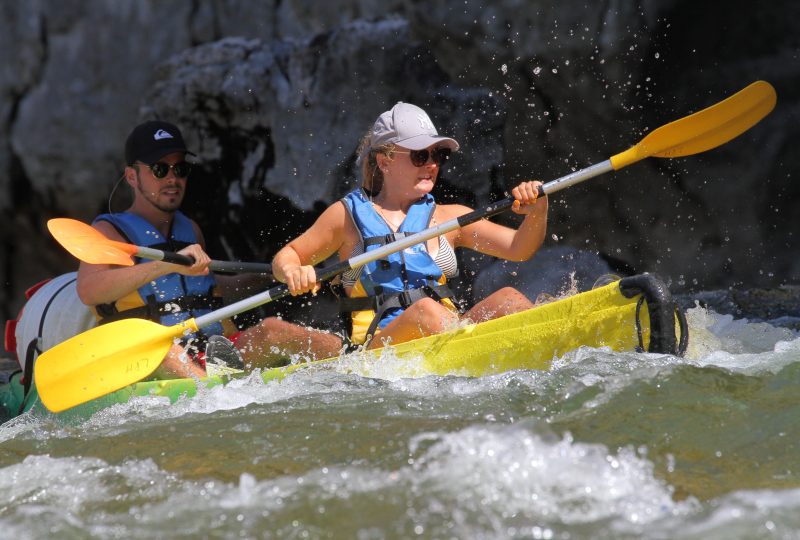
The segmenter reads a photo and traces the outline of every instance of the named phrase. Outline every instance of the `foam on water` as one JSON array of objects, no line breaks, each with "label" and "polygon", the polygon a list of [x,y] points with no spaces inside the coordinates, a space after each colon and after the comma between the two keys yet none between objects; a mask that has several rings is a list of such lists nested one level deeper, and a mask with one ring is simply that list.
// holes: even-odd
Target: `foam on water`
[{"label": "foam on water", "polygon": [[451,497],[462,506],[466,503],[476,511],[492,506],[498,517],[509,517],[521,514],[547,521],[554,518],[569,524],[595,522],[616,517],[631,523],[646,523],[679,510],[685,504],[672,502],[670,488],[654,478],[651,464],[626,448],[612,456],[604,446],[577,443],[568,435],[558,440],[533,421],[523,421],[510,426],[473,426],[457,433],[421,434],[411,442],[426,449],[411,468],[410,482],[431,485],[445,497]]},{"label": "foam on water", "polygon": [[757,537],[764,535],[787,538],[799,527],[800,490],[737,492],[704,506],[694,500],[674,501],[670,487],[654,476],[651,462],[629,448],[611,454],[603,445],[580,443],[568,436],[556,437],[541,421],[528,420],[509,425],[475,425],[455,432],[422,432],[410,440],[408,464],[393,469],[361,464],[315,468],[302,475],[262,480],[243,472],[237,482],[184,480],[159,468],[150,460],[127,459],[116,466],[96,458],[31,456],[0,471],[0,503],[5,509],[0,525],[17,539],[88,534],[109,538],[147,538],[166,534],[179,538],[213,534],[276,537],[317,535],[332,528],[352,538],[407,537],[412,536],[489,538],[506,537],[557,538],[566,528],[579,535],[590,530],[593,535],[701,538]]},{"label": "foam on water", "polygon": [[789,328],[777,327],[765,322],[751,322],[746,319],[736,319],[729,315],[722,315],[701,307],[697,307],[687,311],[687,317],[690,327],[690,339],[686,357],[703,366],[712,365],[747,373],[755,373],[766,370],[776,372],[797,359],[797,354],[800,349],[800,333]]},{"label": "foam on water", "polygon": [[370,377],[393,381],[405,378],[411,378],[424,377],[430,375],[423,370],[424,357],[420,354],[400,357],[396,354],[395,349],[390,346],[383,348],[380,355],[376,360],[372,356],[360,352],[356,352],[345,355],[340,358],[335,367],[336,371],[355,373],[365,377]]},{"label": "foam on water", "polygon": [[110,501],[133,506],[149,500],[165,499],[179,484],[175,479],[159,470],[152,461],[132,459],[118,465],[111,465],[99,459],[78,457],[54,458],[47,455],[36,455],[27,457],[19,463],[0,470],[0,489],[5,516],[2,522],[4,532],[8,526],[20,528],[18,538],[66,537],[83,534],[87,531],[108,538],[117,517],[107,511],[93,512]]},{"label": "foam on water", "polygon": [[155,396],[136,397],[126,403],[114,405],[95,414],[84,424],[87,428],[120,425],[121,419],[127,423],[146,423],[156,419],[164,420],[193,414],[206,415],[221,411],[230,411],[256,404],[268,404],[316,395],[331,394],[335,395],[347,389],[342,379],[335,372],[315,370],[301,371],[295,374],[291,374],[281,381],[262,382],[260,371],[256,371],[241,379],[234,379],[224,385],[207,388],[201,385],[193,397],[183,397],[170,406],[168,398]]},{"label": "foam on water", "polygon": [[43,439],[50,435],[46,430],[42,429],[42,419],[27,413],[10,420],[4,423],[0,424],[0,443],[25,435],[30,434],[34,436],[38,435]]},{"label": "foam on water", "polygon": [[712,505],[693,515],[687,521],[665,524],[662,533],[663,537],[683,538],[689,540],[728,540],[732,538],[764,538],[797,539],[800,528],[800,489],[772,491],[763,490],[753,491],[740,491],[720,498]]},{"label": "foam on water", "polygon": [[[693,501],[673,503],[669,487],[653,477],[651,464],[628,450],[612,455],[602,446],[577,443],[569,437],[556,438],[540,422],[528,421],[509,426],[472,426],[462,431],[421,433],[410,441],[408,464],[391,470],[361,465],[316,468],[298,477],[283,477],[260,481],[245,472],[237,484],[215,481],[199,482],[182,480],[159,469],[151,460],[129,460],[115,466],[95,458],[33,456],[0,471],[0,504],[7,508],[5,520],[10,526],[35,516],[40,523],[29,529],[34,536],[48,530],[65,532],[74,528],[107,537],[141,537],[179,525],[180,536],[186,537],[232,526],[255,533],[268,524],[277,537],[289,532],[324,530],[326,522],[351,523],[353,537],[376,537],[370,531],[392,531],[400,537],[414,534],[494,537],[534,531],[535,526],[541,538],[552,537],[552,526],[615,522],[618,529],[636,529],[655,520],[692,511],[696,505]],[[122,504],[116,509],[106,503],[116,500]],[[380,515],[370,516],[370,509],[380,510]]]}]

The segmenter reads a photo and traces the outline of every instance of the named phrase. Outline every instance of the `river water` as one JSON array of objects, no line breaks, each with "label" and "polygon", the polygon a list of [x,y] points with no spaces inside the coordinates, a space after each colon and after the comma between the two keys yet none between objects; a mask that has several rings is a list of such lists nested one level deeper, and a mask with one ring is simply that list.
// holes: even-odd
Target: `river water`
[{"label": "river water", "polygon": [[345,357],[335,371],[304,371],[265,386],[256,376],[208,390],[169,407],[163,398],[142,398],[100,412],[84,422],[71,425],[27,414],[0,426],[0,538],[29,538],[563,538],[800,538],[800,334],[795,321],[751,322],[697,306],[688,311],[692,340],[686,358],[649,354],[621,354],[598,349],[580,349],[555,360],[550,371],[518,371],[480,378],[441,377],[399,378],[388,362],[367,376],[351,374]]}]

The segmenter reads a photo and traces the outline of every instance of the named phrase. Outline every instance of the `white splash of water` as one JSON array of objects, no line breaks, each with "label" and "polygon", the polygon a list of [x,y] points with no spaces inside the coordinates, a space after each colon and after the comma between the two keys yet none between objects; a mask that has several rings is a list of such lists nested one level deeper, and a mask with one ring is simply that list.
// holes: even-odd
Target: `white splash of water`
[{"label": "white splash of water", "polygon": [[795,331],[788,328],[777,327],[765,322],[752,322],[745,319],[736,319],[730,315],[722,315],[700,306],[687,310],[687,321],[689,325],[689,347],[685,356],[702,366],[712,365],[748,373],[753,373],[766,370],[776,372],[797,359],[797,353],[800,348],[800,335]]}]

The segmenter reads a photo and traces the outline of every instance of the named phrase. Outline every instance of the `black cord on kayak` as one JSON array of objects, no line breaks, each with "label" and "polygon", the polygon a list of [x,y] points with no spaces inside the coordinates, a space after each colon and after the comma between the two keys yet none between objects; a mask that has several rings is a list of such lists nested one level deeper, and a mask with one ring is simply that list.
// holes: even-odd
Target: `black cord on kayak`
[{"label": "black cord on kayak", "polygon": [[637,333],[638,343],[639,343],[636,348],[636,352],[641,353],[646,352],[643,343],[643,337],[641,321],[640,312],[641,314],[641,308],[644,302],[644,295],[640,295],[640,296],[637,302],[635,314],[635,324]]}]

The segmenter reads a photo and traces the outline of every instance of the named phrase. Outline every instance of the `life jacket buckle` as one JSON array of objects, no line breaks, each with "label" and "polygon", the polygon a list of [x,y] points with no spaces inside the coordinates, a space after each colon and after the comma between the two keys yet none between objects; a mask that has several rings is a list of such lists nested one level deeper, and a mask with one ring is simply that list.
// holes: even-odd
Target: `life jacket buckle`
[{"label": "life jacket buckle", "polygon": [[398,302],[403,309],[407,309],[408,307],[412,305],[415,300],[414,296],[417,295],[412,295],[410,291],[404,291],[400,293],[399,292],[397,298]]}]

